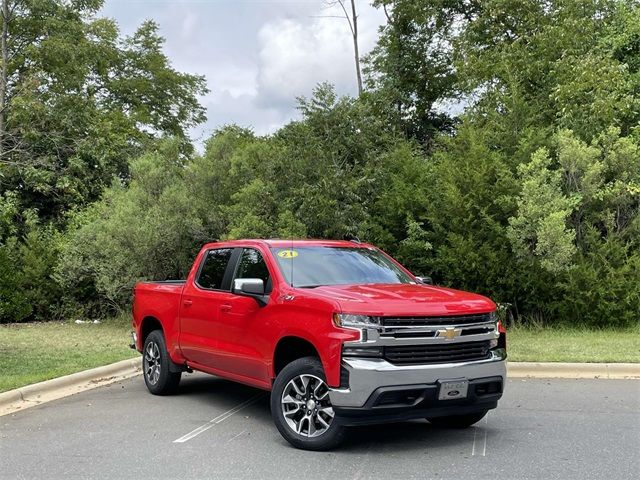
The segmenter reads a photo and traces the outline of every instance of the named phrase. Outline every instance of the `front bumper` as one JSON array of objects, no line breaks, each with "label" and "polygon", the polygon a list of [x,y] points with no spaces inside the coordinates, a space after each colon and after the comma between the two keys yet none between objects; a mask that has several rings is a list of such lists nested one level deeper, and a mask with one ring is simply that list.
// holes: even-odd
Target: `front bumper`
[{"label": "front bumper", "polygon": [[[343,358],[342,365],[348,377],[348,386],[331,389],[330,398],[336,412],[341,417],[363,417],[363,421],[358,423],[365,423],[364,417],[377,417],[383,421],[383,417],[390,415],[395,419],[470,413],[494,408],[502,394],[506,373],[506,351],[502,349],[491,350],[491,358],[474,362],[400,366],[394,365],[383,359],[365,358]],[[467,398],[459,400],[436,400],[440,381],[469,379],[469,394]]]}]

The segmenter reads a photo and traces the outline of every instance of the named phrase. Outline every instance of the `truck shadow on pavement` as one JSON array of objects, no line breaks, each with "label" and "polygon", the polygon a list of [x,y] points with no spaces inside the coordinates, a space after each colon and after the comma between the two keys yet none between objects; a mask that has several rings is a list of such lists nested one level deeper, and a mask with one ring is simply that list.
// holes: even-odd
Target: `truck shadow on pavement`
[{"label": "truck shadow on pavement", "polygon": [[[414,420],[403,422],[366,426],[350,427],[345,443],[335,452],[346,453],[380,453],[389,454],[394,452],[423,451],[427,449],[433,451],[444,450],[449,452],[458,449],[460,454],[471,454],[471,444],[476,434],[484,436],[486,430],[492,430],[483,421],[474,427],[460,430],[439,428],[431,425],[425,420]],[[264,395],[238,414],[249,415],[257,430],[272,431],[272,441],[287,450],[293,449],[279,434],[273,424],[270,410],[269,393],[264,391],[213,376],[195,374],[187,376],[181,384],[177,397],[184,398],[206,411],[207,406],[215,406],[218,412],[222,409],[231,409],[250,398],[254,397],[262,392]]]}]

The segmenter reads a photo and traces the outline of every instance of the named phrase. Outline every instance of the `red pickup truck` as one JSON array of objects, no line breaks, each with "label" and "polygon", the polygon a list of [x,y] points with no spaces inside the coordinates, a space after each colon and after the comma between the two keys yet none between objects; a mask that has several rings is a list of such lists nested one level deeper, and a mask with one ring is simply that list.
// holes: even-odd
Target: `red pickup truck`
[{"label": "red pickup truck", "polygon": [[206,244],[200,251],[186,281],[142,282],[135,285],[133,309],[133,347],[143,354],[144,379],[150,392],[159,396],[176,391],[183,370],[198,370],[270,391],[272,417],[281,435],[295,447],[312,450],[331,449],[342,440],[347,426],[424,418],[434,425],[455,428],[471,426],[495,407],[502,394],[506,376],[506,333],[496,318],[494,303],[483,296],[430,285],[429,279],[418,278],[385,253],[371,245],[352,241],[241,240]]}]

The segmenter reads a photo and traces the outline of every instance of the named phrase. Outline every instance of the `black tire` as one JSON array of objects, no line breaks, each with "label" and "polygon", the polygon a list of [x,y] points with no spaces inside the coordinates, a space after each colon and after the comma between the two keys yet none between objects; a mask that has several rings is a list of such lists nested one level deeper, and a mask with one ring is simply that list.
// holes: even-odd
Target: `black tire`
[{"label": "black tire", "polygon": [[476,423],[486,416],[488,411],[483,411],[481,412],[463,415],[446,416],[442,417],[427,418],[428,421],[435,426],[443,428],[463,429],[467,428]]},{"label": "black tire", "polygon": [[[287,365],[278,375],[274,383],[270,399],[272,417],[279,432],[294,447],[306,450],[322,451],[336,447],[343,441],[346,431],[334,414],[333,418],[329,421],[329,412],[333,412],[328,395],[326,384],[326,379],[322,365],[317,357],[305,357],[296,360]],[[283,396],[286,388],[288,394],[292,391],[294,379],[306,396],[294,399],[301,404],[290,403],[283,407]],[[300,414],[307,419],[299,420],[298,425],[302,425],[301,433],[296,432],[291,422],[296,423],[295,417]],[[286,420],[284,409],[291,407],[290,416]],[[315,406],[315,410],[305,411],[310,404]],[[307,414],[311,411],[311,417]],[[322,424],[328,424],[327,428]],[[305,378],[308,383],[304,383]]]},{"label": "black tire", "polygon": [[158,395],[167,395],[175,392],[179,384],[181,376],[181,372],[170,372],[170,365],[171,361],[167,350],[163,334],[161,330],[153,330],[145,339],[143,351],[143,374],[146,386],[151,394]]}]

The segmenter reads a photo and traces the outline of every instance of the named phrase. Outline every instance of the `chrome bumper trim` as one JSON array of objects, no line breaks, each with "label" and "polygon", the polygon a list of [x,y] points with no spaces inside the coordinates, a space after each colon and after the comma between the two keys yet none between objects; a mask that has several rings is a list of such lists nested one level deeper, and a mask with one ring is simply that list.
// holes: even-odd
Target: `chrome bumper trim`
[{"label": "chrome bumper trim", "polygon": [[[489,323],[485,322],[466,325],[449,324],[445,325],[412,327],[387,327],[362,329],[361,340],[345,342],[345,345],[379,346],[428,345],[436,345],[491,340],[499,339],[499,333],[495,323]],[[445,329],[454,329],[458,332],[455,338],[443,338],[437,334]],[[467,332],[479,329],[485,329],[484,333],[470,334]],[[407,337],[401,336],[407,334],[412,335]]]},{"label": "chrome bumper trim", "polygon": [[383,387],[418,384],[429,384],[446,379],[473,379],[498,376],[506,379],[506,351],[502,349],[491,350],[492,357],[488,359],[470,362],[418,365],[396,366],[383,359],[373,358],[343,358],[342,365],[349,371],[349,388],[335,388],[330,390],[330,398],[333,405],[339,407],[362,407],[376,389]]}]

